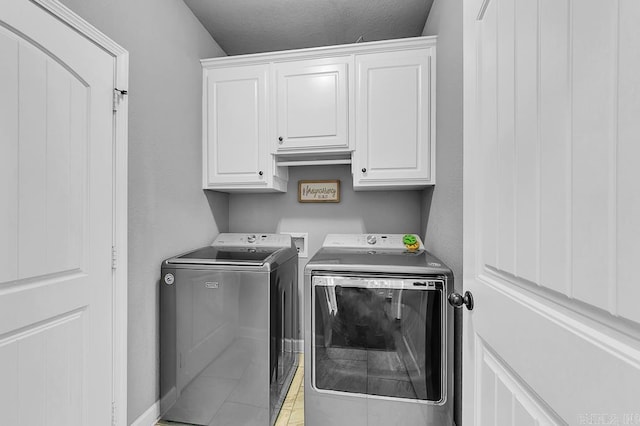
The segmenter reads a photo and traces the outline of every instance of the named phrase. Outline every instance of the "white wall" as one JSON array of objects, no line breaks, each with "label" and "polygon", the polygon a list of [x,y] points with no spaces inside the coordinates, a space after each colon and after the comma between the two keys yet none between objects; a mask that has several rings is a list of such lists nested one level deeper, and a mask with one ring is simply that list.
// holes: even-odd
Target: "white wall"
[{"label": "white wall", "polygon": [[[229,227],[231,232],[309,232],[309,258],[299,260],[299,281],[300,307],[305,306],[302,302],[302,272],[307,261],[318,251],[327,233],[419,233],[421,210],[419,191],[376,191],[354,192],[350,166],[316,166],[312,167],[289,167],[289,180],[287,193],[274,194],[231,194],[229,200]],[[297,199],[297,190],[298,180],[312,180],[315,179],[339,179],[341,183],[341,202],[336,204],[332,203],[299,203]]]},{"label": "white wall", "polygon": [[217,233],[228,229],[228,200],[225,194],[201,191],[201,68],[198,59],[225,55],[183,2],[171,0],[110,0],[61,0],[68,6],[130,52],[129,123],[129,257],[128,418],[130,423],[158,400],[158,298],[157,289],[161,262],[164,258],[210,242]]},{"label": "white wall", "polygon": [[[449,266],[454,271],[455,287],[460,291],[462,287],[462,211],[463,207],[462,194],[463,141],[462,54],[462,0],[435,0],[424,28],[423,35],[438,35],[437,53],[436,126],[437,135],[436,184],[434,188],[423,191],[422,203],[423,215],[422,229],[425,233],[425,244],[427,248]],[[455,323],[456,338],[455,343],[455,383],[454,420],[460,426],[461,402],[461,312],[456,310]]]},{"label": "white wall", "polygon": [[427,249],[441,259],[453,270],[456,280],[462,276],[462,107],[462,0],[435,0],[423,31],[423,35],[438,35],[437,51],[436,128],[437,133],[436,186],[423,191],[423,207],[424,211],[422,228],[426,235],[425,242]]}]

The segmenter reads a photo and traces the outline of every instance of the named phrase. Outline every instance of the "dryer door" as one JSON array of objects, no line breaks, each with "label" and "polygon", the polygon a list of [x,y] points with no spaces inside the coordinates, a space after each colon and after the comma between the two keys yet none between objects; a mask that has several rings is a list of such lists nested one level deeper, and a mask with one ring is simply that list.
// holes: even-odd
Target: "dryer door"
[{"label": "dryer door", "polygon": [[312,280],[312,336],[312,386],[320,392],[353,394],[362,396],[371,395],[386,398],[401,398],[442,405],[446,398],[445,318],[443,281],[432,277],[398,278],[327,276],[314,276]]}]

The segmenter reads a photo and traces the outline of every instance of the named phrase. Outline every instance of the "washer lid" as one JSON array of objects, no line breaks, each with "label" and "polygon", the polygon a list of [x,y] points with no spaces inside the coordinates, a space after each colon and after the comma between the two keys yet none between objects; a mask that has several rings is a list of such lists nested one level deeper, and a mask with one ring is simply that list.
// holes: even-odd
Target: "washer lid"
[{"label": "washer lid", "polygon": [[267,259],[283,248],[277,247],[216,247],[208,246],[187,253],[168,260],[167,263],[172,264],[217,265],[233,265],[260,266],[264,265]]},{"label": "washer lid", "polygon": [[225,265],[254,266],[259,267],[275,261],[276,253],[283,252],[293,249],[290,235],[282,234],[267,234],[220,233],[210,246],[206,246],[164,261],[168,264],[197,265]]}]

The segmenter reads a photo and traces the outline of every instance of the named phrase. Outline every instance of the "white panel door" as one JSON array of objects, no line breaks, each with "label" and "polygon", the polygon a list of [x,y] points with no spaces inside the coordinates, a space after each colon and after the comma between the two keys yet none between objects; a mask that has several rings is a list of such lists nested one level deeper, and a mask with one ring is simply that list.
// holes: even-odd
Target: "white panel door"
[{"label": "white panel door", "polygon": [[113,112],[114,58],[86,38],[33,3],[22,0],[3,0],[0,10],[0,80],[3,84],[0,97],[0,401],[1,424],[16,425],[110,425],[111,421],[113,378],[112,278],[111,257],[113,222]]},{"label": "white panel door", "polygon": [[273,64],[275,91],[276,138],[275,145],[277,154],[296,153],[345,152],[350,151],[349,122],[350,111],[349,92],[352,88],[350,66],[353,57],[338,57],[333,58],[296,61]]},{"label": "white panel door", "polygon": [[269,169],[267,147],[267,85],[268,65],[249,66],[205,70],[205,124],[204,163],[205,177],[204,188],[233,185],[237,186],[256,187],[266,186]]},{"label": "white panel door", "polygon": [[640,424],[640,312],[636,302],[640,293],[636,267],[640,256],[640,124],[640,2],[633,0],[600,1],[590,0],[465,0],[464,5],[464,286],[476,298],[474,311],[464,311],[463,418],[464,425],[584,424]]},{"label": "white panel door", "polygon": [[353,157],[354,188],[397,186],[413,187],[435,183],[435,173],[433,169],[435,157],[435,111],[432,106],[435,89],[432,85],[435,81],[435,65],[434,48],[419,49],[356,55],[357,84],[356,95],[356,148]]}]

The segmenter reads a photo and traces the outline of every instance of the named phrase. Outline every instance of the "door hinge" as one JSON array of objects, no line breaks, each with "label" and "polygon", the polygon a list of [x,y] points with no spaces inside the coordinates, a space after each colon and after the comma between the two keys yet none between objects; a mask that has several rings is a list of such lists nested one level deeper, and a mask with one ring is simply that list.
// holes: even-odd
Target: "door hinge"
[{"label": "door hinge", "polygon": [[116,413],[117,415],[116,409],[116,405],[115,401],[112,401],[111,420],[111,425],[113,426],[117,426]]},{"label": "door hinge", "polygon": [[128,90],[123,90],[116,88],[114,88],[113,93],[113,112],[117,112],[119,104],[124,96],[128,94]]},{"label": "door hinge", "polygon": [[117,267],[117,250],[115,246],[112,246],[112,268],[113,269],[115,270]]}]

